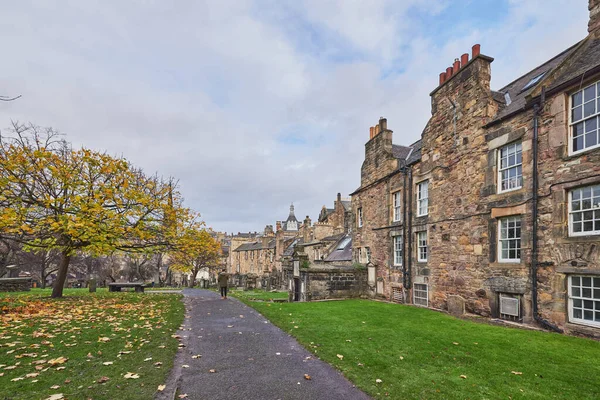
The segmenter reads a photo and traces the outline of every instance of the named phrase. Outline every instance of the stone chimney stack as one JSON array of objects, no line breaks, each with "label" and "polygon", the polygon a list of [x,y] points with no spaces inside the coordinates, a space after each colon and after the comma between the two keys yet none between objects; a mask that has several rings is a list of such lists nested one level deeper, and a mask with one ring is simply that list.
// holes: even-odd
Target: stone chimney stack
[{"label": "stone chimney stack", "polygon": [[588,8],[589,12],[588,32],[595,37],[600,37],[600,0],[589,0]]},{"label": "stone chimney stack", "polygon": [[276,221],[276,231],[281,231],[282,227],[282,225],[281,221]]},{"label": "stone chimney stack", "polygon": [[310,237],[311,225],[311,220],[308,214],[304,220],[303,231],[303,237],[304,243],[305,243],[309,242],[311,238]]}]

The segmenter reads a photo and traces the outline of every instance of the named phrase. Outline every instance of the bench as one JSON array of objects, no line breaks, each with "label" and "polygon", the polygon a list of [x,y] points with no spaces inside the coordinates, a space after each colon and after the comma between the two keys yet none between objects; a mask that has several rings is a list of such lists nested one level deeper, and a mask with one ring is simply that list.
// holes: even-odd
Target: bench
[{"label": "bench", "polygon": [[142,293],[144,292],[145,284],[143,283],[135,283],[131,282],[119,283],[114,282],[116,283],[110,283],[108,284],[109,290],[109,292],[120,292],[122,288],[134,288],[135,292]]}]

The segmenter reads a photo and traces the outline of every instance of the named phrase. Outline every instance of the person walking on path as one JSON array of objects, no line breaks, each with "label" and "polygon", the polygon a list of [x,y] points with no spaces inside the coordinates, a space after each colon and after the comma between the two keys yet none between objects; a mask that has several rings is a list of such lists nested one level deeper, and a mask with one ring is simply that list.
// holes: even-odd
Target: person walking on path
[{"label": "person walking on path", "polygon": [[218,275],[218,285],[220,289],[221,297],[223,299],[227,299],[227,295],[228,283],[229,275],[230,274],[226,273],[225,269],[222,269],[220,273]]}]

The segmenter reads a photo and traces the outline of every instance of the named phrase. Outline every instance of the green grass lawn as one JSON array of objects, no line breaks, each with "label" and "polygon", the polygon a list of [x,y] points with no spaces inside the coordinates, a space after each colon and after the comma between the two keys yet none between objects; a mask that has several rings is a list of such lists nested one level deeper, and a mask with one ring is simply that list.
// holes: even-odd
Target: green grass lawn
[{"label": "green grass lawn", "polygon": [[416,307],[362,300],[277,304],[245,301],[289,334],[290,333],[312,352],[337,368],[360,388],[375,398],[420,399],[600,399],[600,343],[590,340],[543,332],[509,328],[466,321],[433,311]]},{"label": "green grass lawn", "polygon": [[256,300],[269,301],[277,299],[288,299],[288,292],[268,292],[263,290],[257,289],[245,291],[241,290],[233,289],[229,289],[228,294],[230,296],[238,298],[241,300],[251,301]]},{"label": "green grass lawn", "polygon": [[[54,394],[62,393],[66,399],[151,399],[159,384],[163,384],[172,365],[179,344],[172,336],[183,321],[184,307],[179,294],[138,294],[130,292],[110,293],[103,289],[92,295],[85,289],[67,289],[63,299],[49,299],[50,289],[37,289],[27,293],[0,293],[0,399],[45,399]],[[132,373],[134,378],[125,378],[127,373]]]}]

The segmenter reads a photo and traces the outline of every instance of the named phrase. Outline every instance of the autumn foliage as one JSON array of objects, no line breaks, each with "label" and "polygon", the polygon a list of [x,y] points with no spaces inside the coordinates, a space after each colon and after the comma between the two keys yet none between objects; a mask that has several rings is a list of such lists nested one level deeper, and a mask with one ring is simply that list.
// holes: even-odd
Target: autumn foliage
[{"label": "autumn foliage", "polygon": [[172,268],[184,272],[191,273],[191,277],[190,286],[194,286],[196,277],[199,271],[203,269],[211,270],[217,268],[221,249],[220,244],[215,238],[213,238],[208,230],[204,229],[202,225],[197,223],[192,223],[185,227],[178,237],[172,253],[170,253],[173,263]]},{"label": "autumn foliage", "polygon": [[180,227],[192,218],[191,213],[181,205],[181,198],[173,181],[145,175],[141,170],[133,167],[127,160],[85,148],[74,149],[52,129],[44,129],[31,125],[14,124],[10,134],[0,134],[0,237],[19,241],[28,250],[54,249],[61,253],[57,279],[51,296],[61,297],[71,258],[78,251],[96,255],[109,254],[115,251],[142,252],[155,252],[164,251],[175,242]]}]

